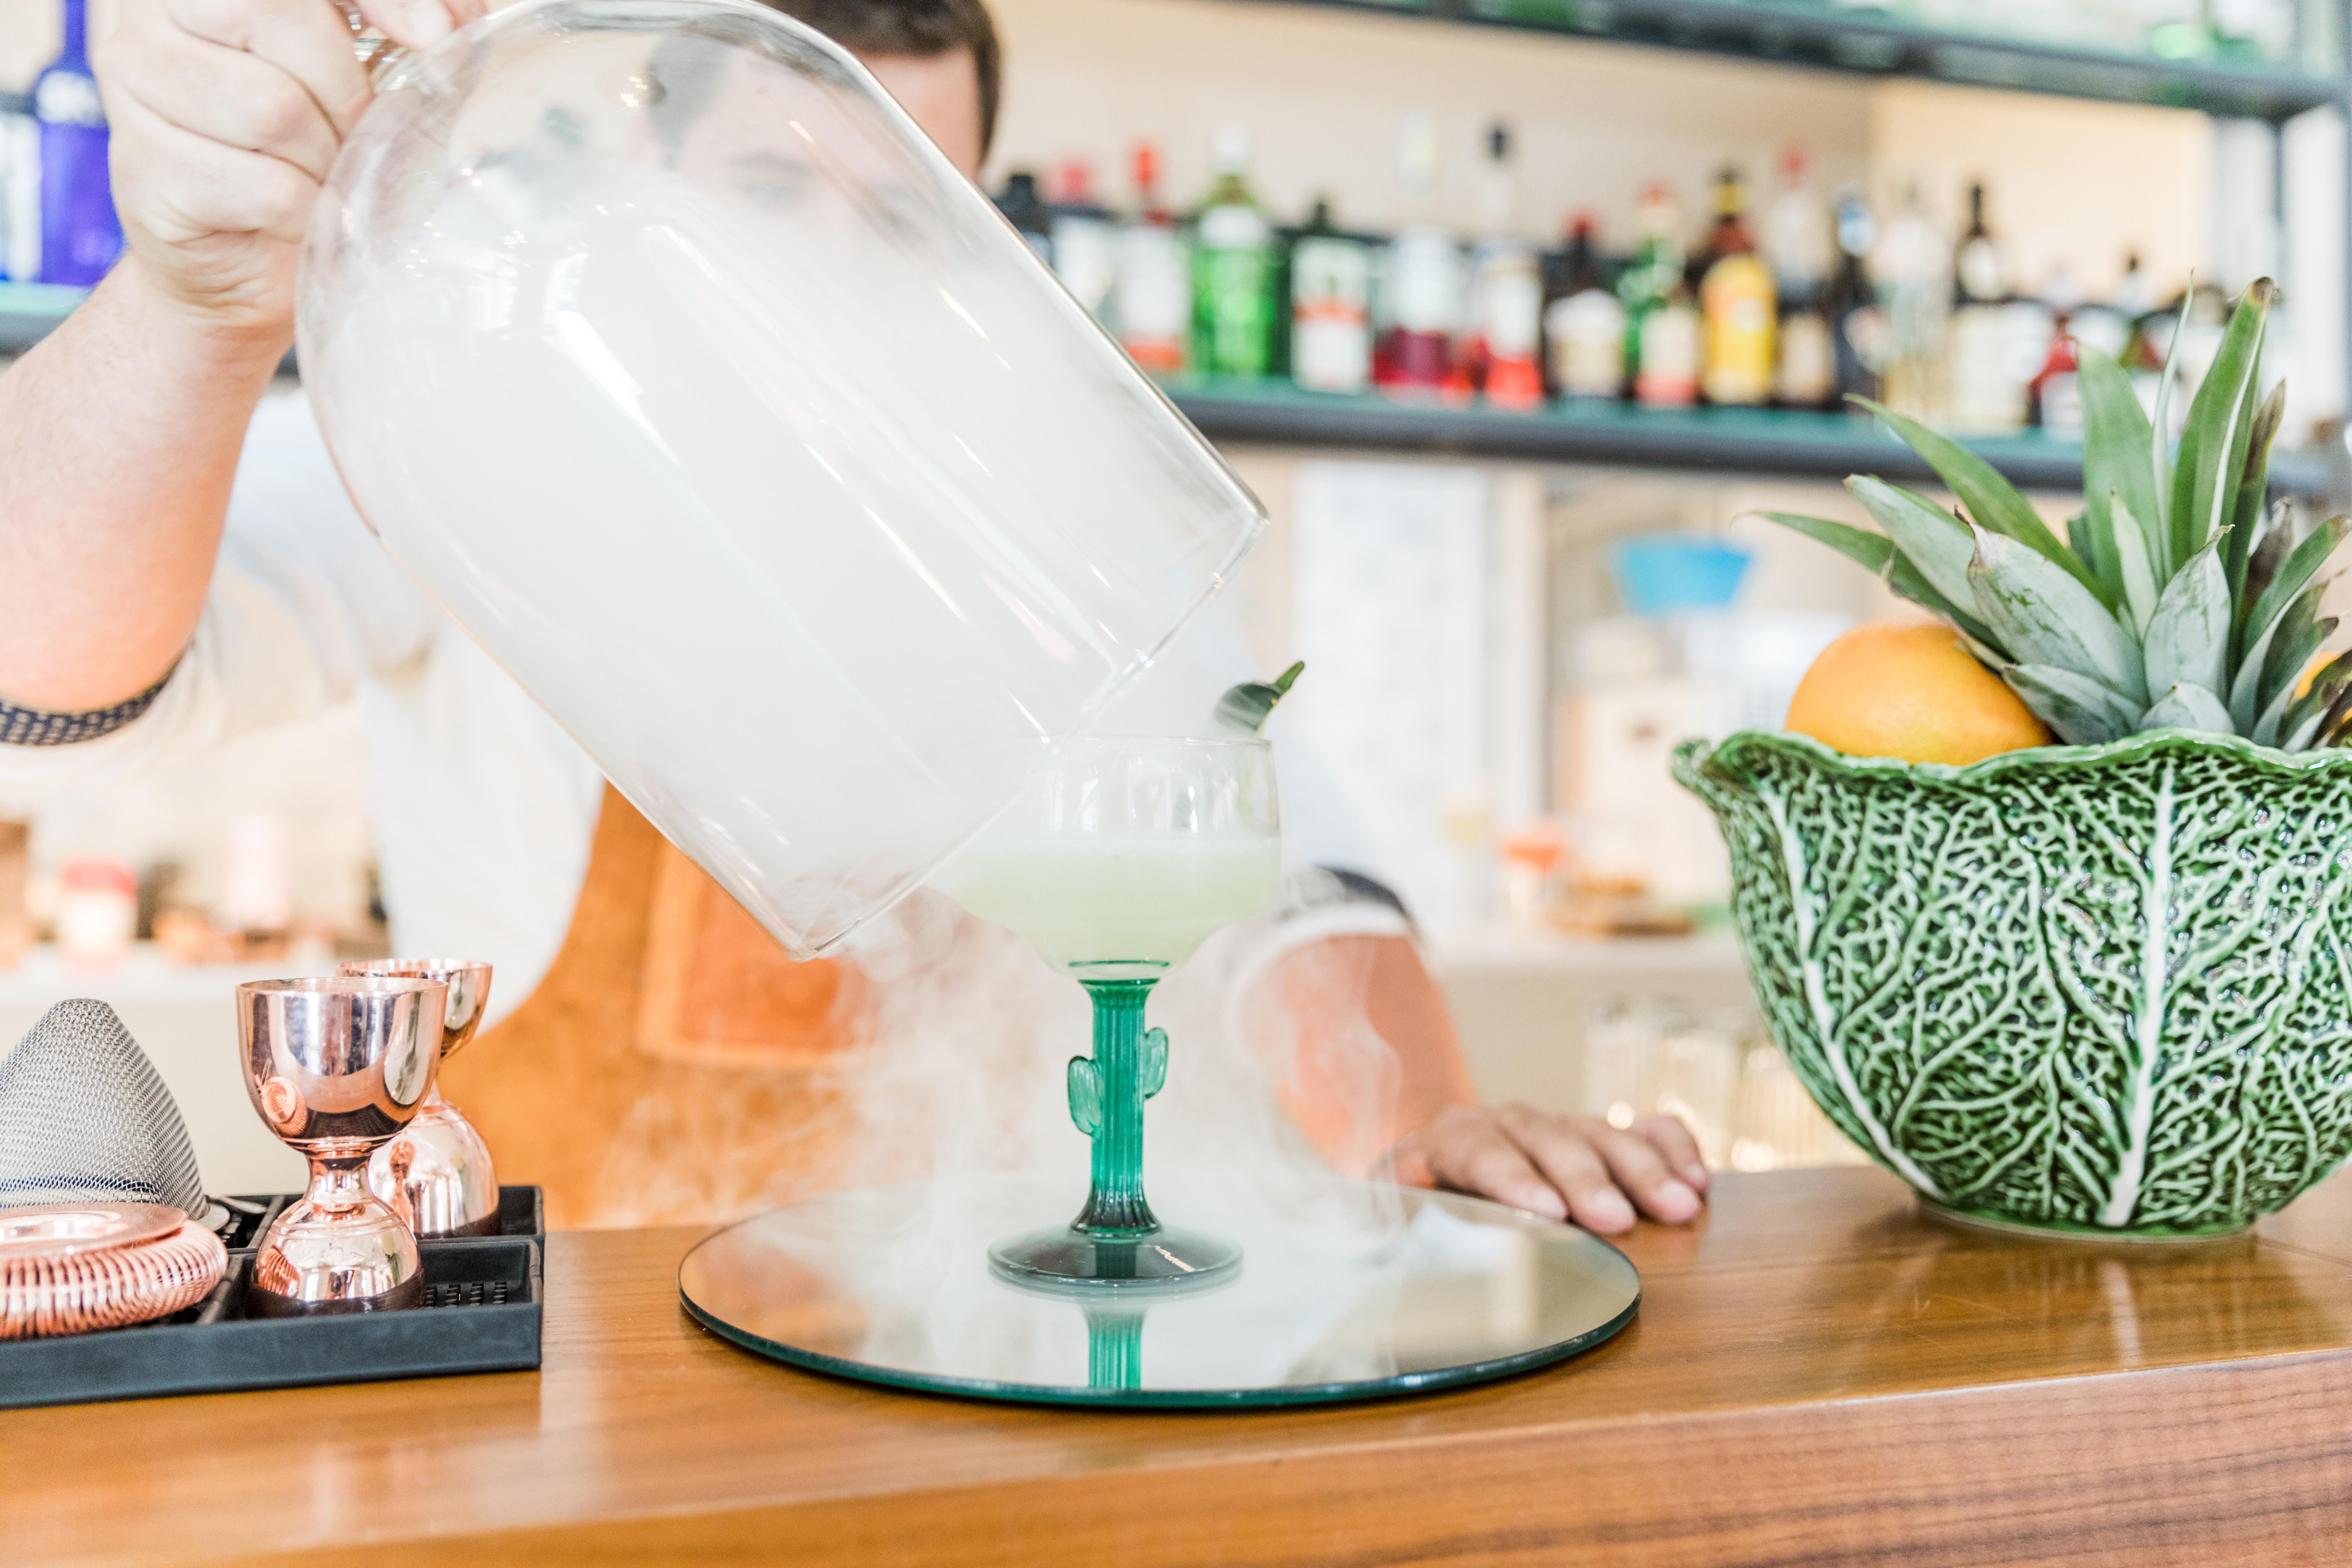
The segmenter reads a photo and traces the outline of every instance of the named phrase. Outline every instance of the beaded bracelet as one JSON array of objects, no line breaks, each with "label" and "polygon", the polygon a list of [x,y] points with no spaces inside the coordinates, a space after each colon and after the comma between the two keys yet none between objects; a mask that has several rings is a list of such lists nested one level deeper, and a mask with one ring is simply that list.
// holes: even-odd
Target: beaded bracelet
[{"label": "beaded bracelet", "polygon": [[131,723],[152,707],[170,679],[168,674],[139,695],[102,710],[78,711],[53,711],[16,706],[0,699],[0,745],[37,747],[68,745],[97,739]]}]

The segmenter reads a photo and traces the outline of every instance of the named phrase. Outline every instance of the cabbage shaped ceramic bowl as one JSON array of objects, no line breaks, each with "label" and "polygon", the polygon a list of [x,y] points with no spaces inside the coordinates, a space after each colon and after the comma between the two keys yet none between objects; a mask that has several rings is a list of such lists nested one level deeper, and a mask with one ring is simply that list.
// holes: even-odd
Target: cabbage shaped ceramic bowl
[{"label": "cabbage shaped ceramic bowl", "polygon": [[2095,747],[2035,747],[1959,767],[1844,757],[1803,736],[1750,731],[1676,750],[1674,774],[1714,810],[1731,856],[1733,910],[1769,1028],[1815,1100],[1850,1140],[1931,1202],[1964,1217],[2060,1233],[2166,1238],[2229,1234],[2284,1205],[2352,1153],[2352,752],[2287,753],[2233,738],[2163,730]]}]

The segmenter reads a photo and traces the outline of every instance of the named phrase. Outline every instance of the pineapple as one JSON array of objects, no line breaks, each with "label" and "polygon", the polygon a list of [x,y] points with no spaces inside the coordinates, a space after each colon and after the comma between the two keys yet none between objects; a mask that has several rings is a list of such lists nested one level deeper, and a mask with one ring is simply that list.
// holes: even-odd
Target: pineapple
[{"label": "pineapple", "polygon": [[1762,515],[1836,548],[1885,577],[1892,590],[1941,616],[2062,742],[2092,745],[2164,727],[2233,735],[2289,752],[2341,743],[2352,731],[2352,652],[2326,662],[2307,682],[2301,678],[2338,623],[2319,613],[2324,568],[2352,524],[2337,516],[2294,542],[2284,508],[2264,510],[2268,449],[2281,422],[2284,386],[2259,395],[2262,344],[2277,289],[2263,279],[2238,301],[2221,350],[2192,403],[2176,455],[2160,437],[2172,376],[2168,364],[2153,424],[2116,362],[2084,348],[2078,374],[2085,412],[2084,505],[2061,541],[1991,466],[1912,419],[1863,400],[1932,467],[1961,503],[1954,512],[1879,478],[1854,476],[1846,484],[1884,533],[1786,512]]}]

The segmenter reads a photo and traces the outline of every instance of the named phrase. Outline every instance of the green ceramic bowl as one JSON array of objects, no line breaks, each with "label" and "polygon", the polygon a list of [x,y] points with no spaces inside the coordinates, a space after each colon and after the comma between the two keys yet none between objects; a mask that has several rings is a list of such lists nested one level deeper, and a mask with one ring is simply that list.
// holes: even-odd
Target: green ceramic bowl
[{"label": "green ceramic bowl", "polygon": [[1674,773],[1713,809],[1731,855],[1734,913],[1769,1030],[1817,1102],[1853,1142],[1932,1202],[1966,1217],[2070,1234],[2168,1238],[2228,1234],[2284,1205],[2352,1154],[2352,751],[2287,753],[2233,738],[2162,730],[2097,747],[2036,747],[1959,767],[1844,757],[1803,736],[1750,731],[1677,748]]}]

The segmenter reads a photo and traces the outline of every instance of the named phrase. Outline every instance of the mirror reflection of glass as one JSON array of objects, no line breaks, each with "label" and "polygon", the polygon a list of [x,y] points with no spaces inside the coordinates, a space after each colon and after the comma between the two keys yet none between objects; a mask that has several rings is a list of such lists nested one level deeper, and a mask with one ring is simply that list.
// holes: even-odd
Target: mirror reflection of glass
[{"label": "mirror reflection of glass", "polygon": [[1039,1205],[1070,1201],[1067,1179],[1035,1176],[973,1178],[835,1194],[747,1221],[702,1243],[680,1269],[681,1294],[697,1317],[748,1349],[840,1373],[984,1396],[1069,1403],[1222,1405],[1313,1402],[1442,1387],[1542,1364],[1604,1340],[1631,1318],[1640,1289],[1632,1264],[1599,1239],[1473,1200],[1408,1191],[1401,1226],[1376,1217],[1400,1194],[1333,1181],[1268,1184],[1189,1166],[1154,1177],[1173,1205],[1211,1217],[1246,1251],[1249,1266],[1213,1290],[1079,1295],[1069,1287],[1017,1286],[990,1274],[984,1241]]}]

